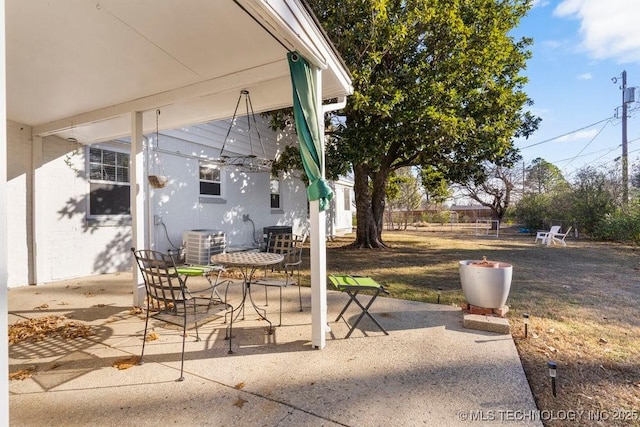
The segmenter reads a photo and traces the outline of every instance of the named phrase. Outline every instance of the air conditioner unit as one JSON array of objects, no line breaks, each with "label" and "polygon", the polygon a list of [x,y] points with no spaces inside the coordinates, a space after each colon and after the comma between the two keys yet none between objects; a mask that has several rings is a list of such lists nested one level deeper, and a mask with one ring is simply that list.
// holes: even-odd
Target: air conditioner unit
[{"label": "air conditioner unit", "polygon": [[183,240],[186,252],[185,259],[186,264],[207,265],[211,263],[210,259],[212,255],[218,254],[224,252],[226,245],[226,233],[220,230],[204,229],[192,230],[183,232]]}]

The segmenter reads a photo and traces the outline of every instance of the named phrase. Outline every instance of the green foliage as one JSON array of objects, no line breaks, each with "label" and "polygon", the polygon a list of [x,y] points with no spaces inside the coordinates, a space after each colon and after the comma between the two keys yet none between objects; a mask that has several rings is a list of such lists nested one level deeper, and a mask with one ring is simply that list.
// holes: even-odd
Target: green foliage
[{"label": "green foliage", "polygon": [[[419,166],[427,173],[422,178],[425,191],[436,202],[448,196],[448,183],[483,179],[485,160],[507,167],[519,158],[512,142],[513,137],[527,137],[537,129],[540,120],[525,109],[532,104],[523,91],[527,79],[519,74],[531,55],[528,48],[532,41],[529,37],[515,40],[509,33],[532,6],[530,0],[416,0],[400,1],[378,0],[315,0],[310,5],[352,73],[354,91],[344,110],[327,116],[326,163],[327,177],[334,178],[353,169],[358,215],[364,225],[358,228],[357,244],[366,245],[380,241],[385,199],[391,174],[402,167]],[[273,173],[300,167],[293,155],[293,149],[287,149],[274,166]],[[271,115],[273,128],[282,128],[291,121],[290,111],[282,110]],[[369,234],[378,234],[373,240]]]},{"label": "green foliage", "polygon": [[526,170],[525,188],[527,193],[542,194],[566,189],[568,185],[558,167],[541,158],[537,158],[532,161],[530,165]]},{"label": "green foliage", "polygon": [[344,112],[347,124],[341,133],[343,151],[347,160],[367,163],[372,171],[377,171],[381,166],[393,168],[418,164],[434,167],[450,179],[460,180],[482,173],[478,167],[482,160],[507,161],[513,152],[511,140],[516,133],[528,134],[536,127],[537,119],[521,110],[528,100],[522,89],[526,79],[518,75],[530,54],[526,49],[530,42],[527,38],[515,42],[508,34],[528,9],[526,1],[500,2],[486,0],[460,1],[442,0],[436,1],[326,0],[313,2],[312,6],[351,70],[355,91]]},{"label": "green foliage", "polygon": [[[285,172],[295,170],[304,171],[302,160],[298,145],[293,146],[286,146],[280,154],[278,158],[273,162],[271,172],[272,176],[277,177],[280,172]],[[308,184],[308,179],[305,173],[301,177],[306,186]]]},{"label": "green foliage", "polygon": [[424,212],[421,216],[421,221],[425,223],[435,223],[444,224],[449,223],[451,219],[451,215],[450,211],[441,211],[439,212]]},{"label": "green foliage", "polygon": [[551,211],[551,207],[550,198],[544,195],[534,194],[524,196],[518,203],[515,209],[515,215],[518,221],[526,228],[532,232],[544,228],[543,219],[548,217]]},{"label": "green foliage", "polygon": [[527,78],[520,75],[530,55],[528,48],[532,41],[528,38],[515,39],[509,34],[530,8],[530,0],[497,1],[492,0],[314,0],[310,5],[352,73],[354,91],[339,119],[326,118],[333,128],[327,134],[327,171],[332,177],[352,167],[356,184],[356,200],[359,218],[365,225],[358,228],[357,244],[375,246],[380,240],[387,184],[392,171],[409,166],[422,166],[440,174],[440,184],[428,187],[440,197],[444,181],[455,182],[481,178],[485,170],[480,166],[486,161],[507,166],[518,157],[512,143],[513,137],[528,136],[536,129],[540,120],[524,109],[531,104],[523,90]]},{"label": "green foliage", "polygon": [[583,230],[591,235],[597,232],[600,223],[607,215],[615,212],[616,208],[616,202],[614,193],[610,191],[609,184],[607,177],[604,173],[591,167],[585,167],[577,172],[577,176],[573,186],[570,199],[571,205],[571,211],[576,224]]},{"label": "green foliage", "polygon": [[449,183],[442,173],[431,166],[430,166],[420,168],[420,174],[421,182],[427,198],[427,202],[437,204],[442,204],[452,193]]},{"label": "green foliage", "polygon": [[545,220],[561,221],[567,225],[571,225],[594,238],[610,240],[631,241],[636,239],[634,221],[637,215],[634,210],[620,211],[619,186],[617,176],[611,171],[605,172],[589,167],[585,167],[577,171],[575,181],[569,185],[563,180],[551,187],[544,187],[542,193],[534,192],[526,194],[517,205],[516,214],[519,221],[531,230],[548,228],[549,224]]},{"label": "green foliage", "polygon": [[387,200],[399,208],[406,210],[411,210],[416,209],[420,206],[421,196],[419,189],[418,179],[412,172],[410,168],[403,168],[391,173],[386,192]]},{"label": "green foliage", "polygon": [[625,210],[619,209],[612,213],[606,214],[600,221],[597,228],[593,232],[592,237],[601,240],[624,242],[628,242],[640,244],[640,204],[636,203]]}]

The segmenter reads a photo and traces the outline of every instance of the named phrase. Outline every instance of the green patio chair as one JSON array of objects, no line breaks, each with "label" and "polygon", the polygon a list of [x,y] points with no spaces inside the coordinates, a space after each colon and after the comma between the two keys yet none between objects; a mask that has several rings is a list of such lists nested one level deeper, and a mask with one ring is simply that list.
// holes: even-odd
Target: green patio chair
[{"label": "green patio chair", "polygon": [[[369,311],[369,309],[377,298],[379,294],[383,293],[388,295],[389,293],[385,288],[370,277],[351,275],[328,275],[329,280],[336,289],[349,295],[350,299],[335,320],[337,321],[342,317],[346,321],[343,315],[353,301],[361,308],[362,312],[351,327],[345,338],[349,338],[352,333],[364,316],[367,315],[387,336],[389,332],[377,321]],[[371,291],[373,295],[365,307],[357,298],[360,291]]]}]

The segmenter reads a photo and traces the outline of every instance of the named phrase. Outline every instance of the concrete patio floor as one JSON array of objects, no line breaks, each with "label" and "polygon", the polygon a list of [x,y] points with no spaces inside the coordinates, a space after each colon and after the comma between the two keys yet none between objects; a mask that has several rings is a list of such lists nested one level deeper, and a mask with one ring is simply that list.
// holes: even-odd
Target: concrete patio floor
[{"label": "concrete patio floor", "polygon": [[[233,324],[233,354],[227,354],[228,342],[224,340],[225,325],[217,319],[200,327],[201,342],[196,342],[193,332],[188,334],[185,355],[185,380],[179,383],[181,333],[155,323],[158,340],[148,342],[144,364],[120,370],[113,363],[140,354],[145,316],[132,313],[131,274],[110,274],[43,285],[8,289],[9,325],[28,318],[56,315],[94,326],[95,336],[65,340],[53,338],[9,345],[9,373],[24,369],[36,369],[30,378],[9,382],[11,426],[135,425],[288,426],[371,426],[542,425],[537,418],[536,407],[511,336],[464,329],[460,308],[379,297],[371,310],[391,334],[386,336],[365,317],[349,339],[343,339],[349,329],[343,321],[333,322],[349,296],[329,290],[328,297],[330,335],[323,351],[311,348],[310,288],[302,288],[304,312],[298,312],[298,288],[284,288],[283,324],[268,336],[266,324],[251,309]],[[278,296],[275,289],[269,295],[268,319],[277,321]],[[239,301],[241,289],[239,284],[230,287],[231,302]],[[350,307],[346,317],[352,322],[359,313],[357,307]],[[255,301],[264,302],[263,287],[254,290]],[[191,278],[189,284],[194,287],[198,278]]]}]

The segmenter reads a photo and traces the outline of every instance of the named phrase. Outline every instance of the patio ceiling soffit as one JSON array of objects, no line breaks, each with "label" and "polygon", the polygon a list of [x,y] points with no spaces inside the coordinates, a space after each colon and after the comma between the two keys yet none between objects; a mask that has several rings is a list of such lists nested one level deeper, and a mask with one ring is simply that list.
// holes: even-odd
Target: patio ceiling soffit
[{"label": "patio ceiling soffit", "polygon": [[[33,134],[43,136],[55,134],[66,139],[72,138],[83,144],[124,137],[130,134],[130,113],[134,111],[143,112],[144,132],[152,131],[154,124],[153,116],[157,108],[163,108],[163,130],[196,123],[229,118],[239,91],[245,89],[261,95],[261,100],[256,105],[256,113],[291,106],[290,78],[285,51],[298,51],[323,70],[325,85],[323,95],[325,99],[341,97],[352,93],[351,79],[339,56],[305,4],[298,0],[233,0],[233,6],[240,9],[262,28],[263,39],[271,39],[270,47],[277,43],[282,48],[280,57],[275,61],[252,64],[239,71],[206,79],[160,92],[33,126]],[[102,0],[106,8],[112,4],[111,0]],[[268,95],[284,93],[283,98]]]}]

